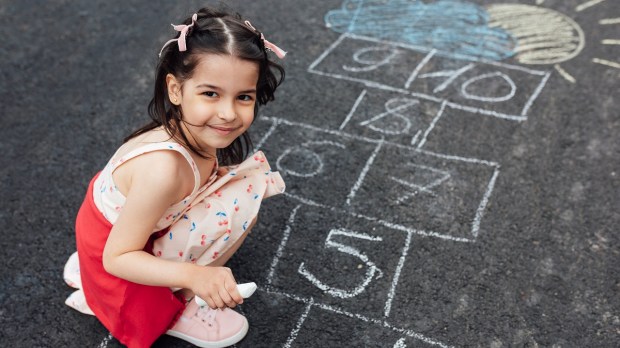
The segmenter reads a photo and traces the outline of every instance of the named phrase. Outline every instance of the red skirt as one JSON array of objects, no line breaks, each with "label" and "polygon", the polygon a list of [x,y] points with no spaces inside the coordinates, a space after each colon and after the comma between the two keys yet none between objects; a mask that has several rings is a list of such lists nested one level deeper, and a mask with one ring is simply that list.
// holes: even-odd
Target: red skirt
[{"label": "red skirt", "polygon": [[[96,208],[93,198],[93,185],[98,173],[91,181],[84,201],[78,213],[76,221],[76,236],[82,284],[87,303],[100,321],[111,333],[118,340],[129,348],[140,347],[150,347],[156,339],[170,328],[184,309],[184,302],[173,293],[170,288],[141,285],[117,277],[107,273],[103,267],[102,258],[104,248],[112,226]],[[144,250],[151,253],[152,245],[151,239]]]}]

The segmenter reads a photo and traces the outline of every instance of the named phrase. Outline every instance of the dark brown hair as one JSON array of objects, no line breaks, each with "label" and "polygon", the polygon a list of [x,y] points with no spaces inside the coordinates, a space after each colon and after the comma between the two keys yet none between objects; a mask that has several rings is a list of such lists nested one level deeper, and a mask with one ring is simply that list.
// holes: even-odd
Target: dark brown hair
[{"label": "dark brown hair", "polygon": [[[125,137],[124,142],[162,125],[170,136],[187,148],[204,158],[208,158],[202,149],[191,144],[186,133],[180,125],[183,117],[181,109],[169,101],[166,79],[167,74],[172,74],[182,82],[192,77],[194,70],[198,64],[201,54],[212,54],[231,55],[257,64],[259,69],[254,119],[258,116],[259,106],[274,100],[274,92],[284,79],[284,69],[279,65],[269,60],[267,51],[261,38],[261,33],[245,25],[244,21],[239,14],[205,7],[197,11],[197,20],[186,36],[187,50],[181,53],[176,43],[168,45],[161,54],[156,70],[154,94],[148,106],[148,113],[152,121]],[[217,149],[217,156],[221,165],[237,164],[243,161],[252,150],[253,146],[247,130],[226,148]],[[190,25],[192,20],[189,16],[182,24]]]}]

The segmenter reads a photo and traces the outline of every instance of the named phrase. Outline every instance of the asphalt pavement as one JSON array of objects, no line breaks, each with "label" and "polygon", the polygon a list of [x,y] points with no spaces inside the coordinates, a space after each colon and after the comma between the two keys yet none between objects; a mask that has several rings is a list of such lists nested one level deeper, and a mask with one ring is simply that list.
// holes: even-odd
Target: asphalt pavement
[{"label": "asphalt pavement", "polygon": [[[265,200],[254,232],[229,264],[239,282],[255,281],[260,289],[238,309],[250,320],[249,334],[236,347],[617,347],[620,340],[620,113],[620,4],[617,0],[597,1],[576,0],[466,1],[345,0],[295,1],[227,1],[288,54],[283,62],[287,75],[273,103],[263,108],[251,131],[254,142],[288,184],[286,194]],[[0,220],[1,224],[0,341],[3,347],[120,347],[120,343],[93,317],[80,314],[63,304],[71,290],[62,280],[63,263],[75,249],[74,220],[91,176],[101,169],[128,133],[145,123],[159,47],[173,35],[171,26],[206,3],[197,1],[26,1],[0,1],[0,152]],[[184,340],[163,336],[154,347],[190,347]]]}]

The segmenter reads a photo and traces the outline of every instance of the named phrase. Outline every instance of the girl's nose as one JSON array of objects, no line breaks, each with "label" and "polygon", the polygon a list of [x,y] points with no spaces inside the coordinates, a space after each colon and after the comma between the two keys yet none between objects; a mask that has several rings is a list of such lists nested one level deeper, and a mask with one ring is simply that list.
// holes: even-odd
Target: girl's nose
[{"label": "girl's nose", "polygon": [[220,108],[218,114],[218,118],[226,122],[231,122],[237,117],[234,105],[227,103],[223,103]]}]

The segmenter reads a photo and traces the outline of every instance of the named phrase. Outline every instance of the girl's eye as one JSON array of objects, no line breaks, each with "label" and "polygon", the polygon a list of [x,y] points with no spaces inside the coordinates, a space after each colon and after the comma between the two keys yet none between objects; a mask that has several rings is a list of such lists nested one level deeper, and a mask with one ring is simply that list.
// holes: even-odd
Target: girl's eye
[{"label": "girl's eye", "polygon": [[204,92],[203,94],[209,97],[216,97],[217,95],[217,93],[213,91],[206,91],[208,92]]},{"label": "girl's eye", "polygon": [[245,101],[250,101],[252,100],[252,96],[248,95],[241,95],[237,98],[240,100]]}]

